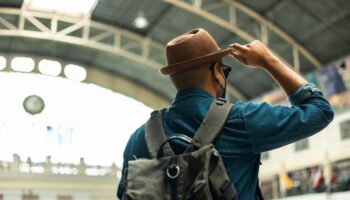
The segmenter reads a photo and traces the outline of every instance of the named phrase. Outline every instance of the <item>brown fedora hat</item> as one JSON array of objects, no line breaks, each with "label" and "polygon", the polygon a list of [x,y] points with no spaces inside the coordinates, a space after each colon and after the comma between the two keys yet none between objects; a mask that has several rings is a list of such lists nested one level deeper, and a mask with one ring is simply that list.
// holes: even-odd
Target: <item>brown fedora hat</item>
[{"label": "brown fedora hat", "polygon": [[166,44],[166,56],[167,66],[160,69],[160,72],[165,75],[170,75],[183,72],[206,63],[217,61],[231,52],[233,50],[229,48],[224,50],[220,50],[219,46],[210,34],[205,30],[201,28],[191,31],[175,38]]}]

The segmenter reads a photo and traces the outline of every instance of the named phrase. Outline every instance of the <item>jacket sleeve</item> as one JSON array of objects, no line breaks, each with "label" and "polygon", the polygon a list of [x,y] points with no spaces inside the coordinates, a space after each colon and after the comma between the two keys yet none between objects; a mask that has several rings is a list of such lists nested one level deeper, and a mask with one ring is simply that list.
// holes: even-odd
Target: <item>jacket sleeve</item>
[{"label": "jacket sleeve", "polygon": [[320,131],[328,125],[332,121],[334,114],[329,102],[325,99],[320,91],[312,84],[308,83],[303,85],[288,97],[292,107],[282,106],[272,106],[266,103],[258,104],[248,103],[244,106],[242,115],[251,144],[254,153],[258,153],[271,150],[292,143],[310,136]]},{"label": "jacket sleeve", "polygon": [[146,143],[144,139],[144,125],[143,125],[135,131],[131,136],[125,148],[123,155],[123,164],[122,173],[118,187],[117,193],[117,197],[121,200],[126,190],[127,178],[128,161],[133,160],[140,158],[150,158],[150,157],[147,150]]}]

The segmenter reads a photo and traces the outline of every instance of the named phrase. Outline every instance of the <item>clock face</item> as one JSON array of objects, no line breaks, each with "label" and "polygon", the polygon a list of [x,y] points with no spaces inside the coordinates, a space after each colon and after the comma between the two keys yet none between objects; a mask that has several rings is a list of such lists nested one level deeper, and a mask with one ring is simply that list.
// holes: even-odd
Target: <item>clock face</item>
[{"label": "clock face", "polygon": [[28,96],[24,99],[23,106],[26,111],[27,112],[33,115],[38,114],[43,111],[45,105],[43,100],[40,96],[34,95],[30,95],[32,96]]}]

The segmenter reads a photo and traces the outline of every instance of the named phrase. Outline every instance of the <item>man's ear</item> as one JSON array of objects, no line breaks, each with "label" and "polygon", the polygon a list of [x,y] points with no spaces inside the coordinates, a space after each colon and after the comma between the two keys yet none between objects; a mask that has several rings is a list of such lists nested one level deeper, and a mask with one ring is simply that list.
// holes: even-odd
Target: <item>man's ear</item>
[{"label": "man's ear", "polygon": [[222,77],[223,75],[219,65],[217,62],[213,67],[213,71],[212,69],[214,77],[218,83],[219,82],[221,85]]}]

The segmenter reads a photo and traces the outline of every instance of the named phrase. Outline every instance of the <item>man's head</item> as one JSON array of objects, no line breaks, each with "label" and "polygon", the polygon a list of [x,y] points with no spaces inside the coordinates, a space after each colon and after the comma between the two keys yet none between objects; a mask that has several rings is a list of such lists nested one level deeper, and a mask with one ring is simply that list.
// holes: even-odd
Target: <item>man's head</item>
[{"label": "man's head", "polygon": [[192,31],[175,38],[169,42],[166,47],[166,55],[167,65],[160,70],[162,74],[169,75],[175,86],[178,91],[184,89],[192,87],[199,87],[206,90],[216,98],[224,96],[226,81],[225,73],[230,70],[222,62],[222,58],[233,51],[230,49],[220,50],[220,49],[215,41],[209,33],[203,29],[196,29]]}]

